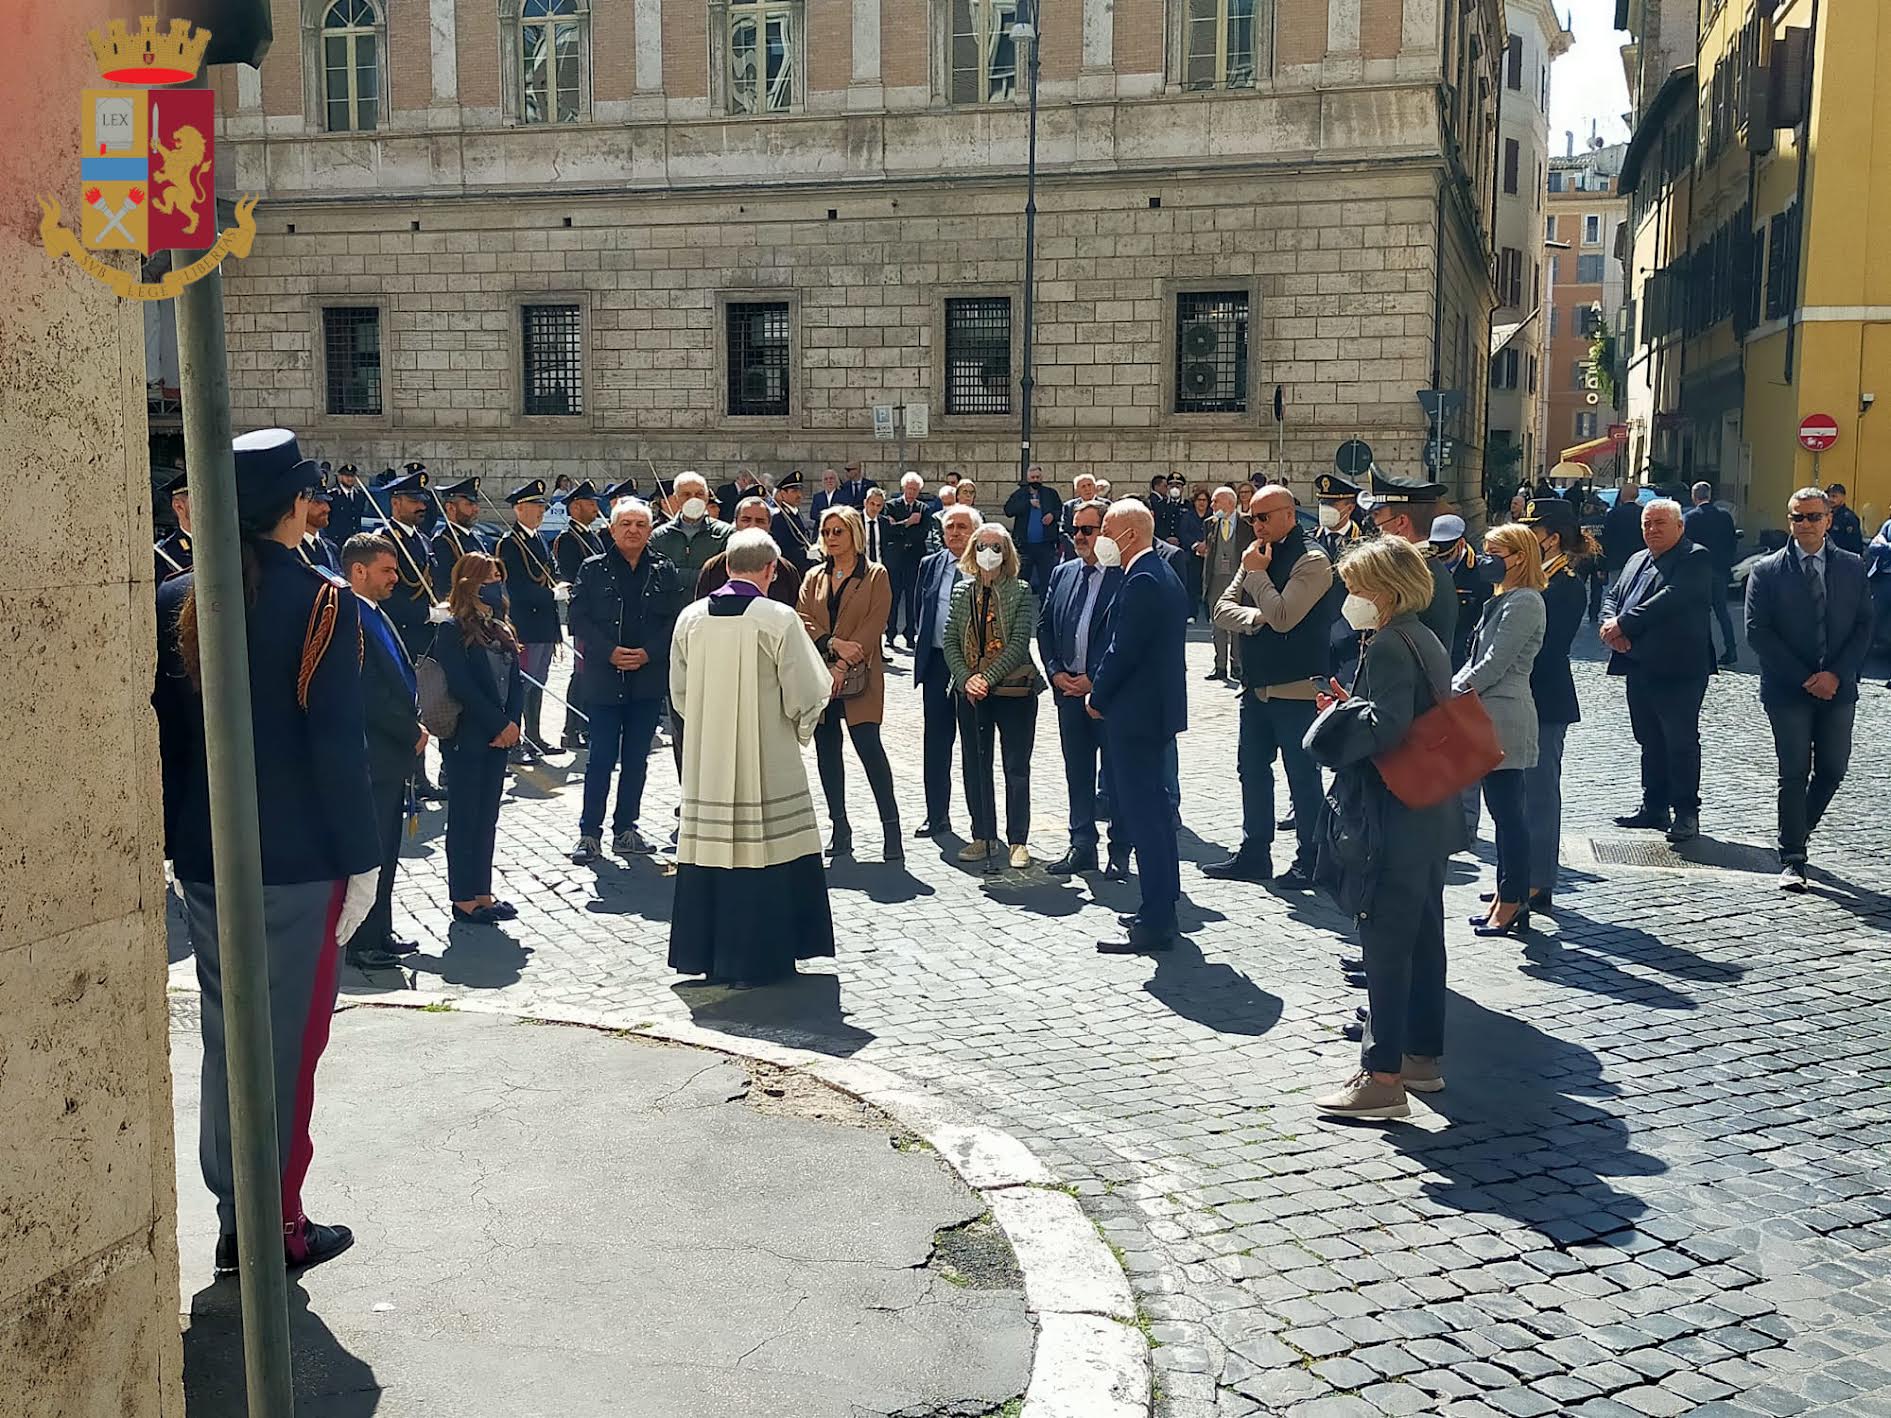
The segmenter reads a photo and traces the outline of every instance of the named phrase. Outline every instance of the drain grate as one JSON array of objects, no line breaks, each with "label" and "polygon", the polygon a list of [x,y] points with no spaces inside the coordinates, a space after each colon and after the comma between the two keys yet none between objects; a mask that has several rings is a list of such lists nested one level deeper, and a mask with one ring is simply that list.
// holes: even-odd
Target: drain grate
[{"label": "drain grate", "polygon": [[1769,848],[1702,838],[1685,845],[1685,853],[1656,838],[1590,838],[1587,842],[1597,864],[1645,868],[1680,870],[1706,870],[1769,873],[1777,870],[1777,858]]}]

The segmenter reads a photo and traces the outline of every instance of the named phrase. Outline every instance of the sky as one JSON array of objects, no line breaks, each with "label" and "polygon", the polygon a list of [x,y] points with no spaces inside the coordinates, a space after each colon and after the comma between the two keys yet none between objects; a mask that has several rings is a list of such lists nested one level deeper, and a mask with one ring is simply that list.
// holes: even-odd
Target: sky
[{"label": "sky", "polygon": [[1551,81],[1550,152],[1556,157],[1566,153],[1565,131],[1574,130],[1578,153],[1585,148],[1592,119],[1599,122],[1598,133],[1607,143],[1625,142],[1631,133],[1622,116],[1630,108],[1619,48],[1631,38],[1626,31],[1613,30],[1614,0],[1551,0],[1558,14],[1564,16],[1575,41],[1569,51],[1553,65]]}]

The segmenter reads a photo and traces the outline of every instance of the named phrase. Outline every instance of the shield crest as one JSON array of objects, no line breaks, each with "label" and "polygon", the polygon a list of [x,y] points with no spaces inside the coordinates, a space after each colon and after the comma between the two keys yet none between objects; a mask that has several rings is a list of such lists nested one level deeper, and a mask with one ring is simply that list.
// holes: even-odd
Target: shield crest
[{"label": "shield crest", "polygon": [[93,249],[133,249],[147,256],[160,249],[203,250],[216,244],[214,162],[215,94],[209,90],[88,89],[83,93],[81,179],[84,245]]}]

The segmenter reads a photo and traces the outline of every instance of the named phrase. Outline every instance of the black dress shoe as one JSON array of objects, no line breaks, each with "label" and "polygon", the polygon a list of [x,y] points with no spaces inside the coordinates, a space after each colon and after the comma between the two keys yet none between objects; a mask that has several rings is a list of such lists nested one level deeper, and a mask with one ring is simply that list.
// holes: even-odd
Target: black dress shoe
[{"label": "black dress shoe", "polygon": [[1117,916],[1118,924],[1126,928],[1133,928],[1140,925],[1142,919],[1139,912],[1119,913]]},{"label": "black dress shoe", "polygon": [[234,1274],[238,1268],[239,1262],[236,1236],[232,1234],[221,1234],[216,1244],[213,1268],[214,1275],[223,1276]]},{"label": "black dress shoe", "polygon": [[504,900],[496,900],[486,908],[498,920],[509,920],[516,919],[519,914],[518,909],[514,904]]},{"label": "black dress shoe", "polygon": [[1363,974],[1365,969],[1365,962],[1363,956],[1349,956],[1341,955],[1339,959],[1339,965],[1343,973],[1350,974]]},{"label": "black dress shoe", "polygon": [[1127,939],[1122,941],[1099,941],[1096,948],[1098,953],[1108,955],[1123,955],[1167,952],[1173,949],[1176,943],[1176,933],[1173,929],[1159,931],[1137,925],[1129,927]]},{"label": "black dress shoe", "polygon": [[1666,838],[1669,843],[1678,845],[1697,838],[1700,834],[1698,814],[1677,814],[1672,825],[1666,832]]},{"label": "black dress shoe", "polygon": [[384,943],[384,948],[397,955],[413,954],[419,951],[420,947],[418,942],[391,936]]},{"label": "black dress shoe", "polygon": [[1238,853],[1225,861],[1206,864],[1201,869],[1204,875],[1212,879],[1260,882],[1272,879],[1273,875],[1271,864],[1266,857],[1258,854]]},{"label": "black dress shoe", "polygon": [[937,822],[928,821],[921,824],[915,829],[912,835],[916,840],[944,835],[950,831],[949,823],[943,821]]},{"label": "black dress shoe", "polygon": [[288,1271],[292,1274],[312,1268],[338,1256],[353,1246],[355,1238],[351,1230],[346,1226],[320,1224],[304,1219],[299,1240],[290,1242],[285,1255]]},{"label": "black dress shoe", "polygon": [[424,802],[439,802],[445,800],[446,794],[443,787],[438,787],[423,780],[416,783],[414,789],[414,795],[417,801]]},{"label": "black dress shoe", "polygon": [[1095,847],[1083,848],[1073,846],[1062,857],[1047,865],[1046,872],[1053,876],[1067,876],[1097,871],[1099,863]]},{"label": "black dress shoe", "polygon": [[363,971],[394,968],[400,964],[401,956],[390,949],[370,946],[358,949],[350,948],[345,953],[346,964]]},{"label": "black dress shoe", "polygon": [[1104,878],[1113,882],[1126,883],[1131,879],[1129,857],[1112,855],[1108,859],[1102,871]]},{"label": "black dress shoe", "polygon": [[1634,828],[1667,829],[1671,823],[1667,812],[1643,807],[1635,813],[1614,818],[1615,825],[1625,828]]},{"label": "black dress shoe", "polygon": [[1310,869],[1300,864],[1296,864],[1276,879],[1275,885],[1286,890],[1306,891],[1314,889],[1316,884],[1314,877]]},{"label": "black dress shoe", "polygon": [[1277,820],[1277,829],[1283,833],[1296,831],[1297,816],[1294,812],[1291,812]]},{"label": "black dress shoe", "polygon": [[454,921],[462,923],[487,925],[496,924],[501,918],[493,914],[489,907],[477,907],[469,912],[454,904],[451,911]]},{"label": "black dress shoe", "polygon": [[1507,922],[1501,925],[1490,924],[1486,918],[1473,917],[1469,918],[1475,936],[1487,938],[1496,937],[1521,936],[1528,931],[1530,922],[1530,911],[1526,906]]}]

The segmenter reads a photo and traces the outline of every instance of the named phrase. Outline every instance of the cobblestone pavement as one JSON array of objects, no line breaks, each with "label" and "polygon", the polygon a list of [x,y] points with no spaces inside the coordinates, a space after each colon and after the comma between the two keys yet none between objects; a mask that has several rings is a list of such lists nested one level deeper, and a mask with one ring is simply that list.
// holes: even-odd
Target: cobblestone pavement
[{"label": "cobblestone pavement", "polygon": [[[1191,683],[1191,730],[1182,745],[1186,949],[1157,960],[1097,957],[1091,945],[1135,899],[1132,886],[1056,882],[1036,870],[978,879],[923,842],[905,868],[845,863],[830,874],[840,960],[779,992],[677,991],[665,965],[669,887],[651,860],[570,867],[576,792],[557,771],[522,775],[501,819],[501,889],[524,913],[503,931],[448,924],[436,811],[429,814],[401,890],[402,924],[420,933],[419,986],[491,996],[505,1008],[608,1007],[630,1022],[676,1017],[875,1060],[952,1093],[1024,1137],[1073,1184],[1123,1258],[1152,1327],[1160,1415],[1177,1418],[1439,1412],[1522,1415],[1891,1414],[1891,949],[1891,829],[1872,801],[1891,769],[1885,686],[1868,685],[1850,780],[1819,836],[1813,894],[1794,900],[1773,888],[1771,746],[1751,673],[1722,674],[1708,695],[1705,837],[1681,862],[1651,835],[1621,832],[1608,818],[1635,805],[1635,755],[1619,686],[1591,659],[1577,666],[1587,721],[1571,734],[1564,876],[1557,917],[1526,943],[1474,940],[1465,924],[1490,863],[1461,856],[1451,874],[1449,1091],[1416,1103],[1410,1125],[1370,1127],[1316,1121],[1308,1093],[1349,1073],[1357,1052],[1338,1032],[1361,1000],[1336,971],[1339,918],[1316,899],[1204,879],[1197,868],[1238,840],[1234,697],[1216,684]],[[909,829],[918,819],[918,704],[903,677],[889,687],[886,731]],[[1053,718],[1040,715],[1033,848],[1045,859],[1063,849],[1063,794]],[[676,778],[664,753],[653,758],[645,830],[666,829]],[[862,853],[878,854],[869,796],[855,764],[849,789]],[[362,993],[406,983],[391,973],[347,986]],[[1208,668],[1207,645],[1195,643],[1190,673]]]}]

